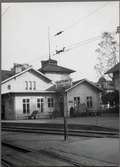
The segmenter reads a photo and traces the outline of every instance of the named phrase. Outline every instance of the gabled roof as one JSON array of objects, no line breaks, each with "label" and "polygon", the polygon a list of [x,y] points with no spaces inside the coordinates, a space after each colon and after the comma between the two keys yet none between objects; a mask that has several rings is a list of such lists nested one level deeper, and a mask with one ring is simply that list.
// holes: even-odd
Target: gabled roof
[{"label": "gabled roof", "polygon": [[86,82],[99,91],[103,91],[101,89],[92,82],[91,82],[86,79],[81,79],[83,80],[80,80],[73,82],[73,86],[69,87],[71,88],[66,89],[66,93],[67,92],[70,90],[83,83]]},{"label": "gabled roof", "polygon": [[47,91],[56,91],[57,90],[56,85],[54,85],[50,86],[50,87],[45,90]]},{"label": "gabled roof", "polygon": [[[21,72],[13,75],[14,74],[9,75],[9,71],[7,76],[7,72],[5,76],[4,78],[4,74],[6,73],[4,71],[3,73],[2,75],[3,75],[4,80],[0,83],[3,84],[4,84],[4,83],[9,81],[10,80],[14,78],[16,78],[21,75],[28,71],[31,71],[42,77],[45,81],[46,79],[46,82],[53,82],[43,74],[40,72],[36,70],[31,67],[28,68]],[[1,74],[2,72],[1,70]],[[4,70],[5,71],[4,69],[3,72]]]},{"label": "gabled roof", "polygon": [[112,73],[119,72],[120,68],[120,63],[118,63],[110,69],[104,74],[107,74]]},{"label": "gabled roof", "polygon": [[3,81],[10,77],[12,77],[14,74],[14,72],[7,70],[1,70],[1,81]]},{"label": "gabled roof", "polygon": [[84,79],[80,79],[82,80],[73,81],[72,84],[75,85]]},{"label": "gabled roof", "polygon": [[48,64],[43,67],[37,70],[43,72],[43,73],[50,72],[61,73],[65,73],[69,74],[75,72],[75,71],[61,66],[59,66],[55,64]]}]

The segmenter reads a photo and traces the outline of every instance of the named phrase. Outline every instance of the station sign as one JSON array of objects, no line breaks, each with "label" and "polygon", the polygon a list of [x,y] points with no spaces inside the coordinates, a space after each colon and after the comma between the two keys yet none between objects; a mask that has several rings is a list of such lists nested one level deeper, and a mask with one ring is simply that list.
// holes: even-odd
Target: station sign
[{"label": "station sign", "polygon": [[64,80],[56,81],[57,88],[58,87],[66,87],[71,86],[72,82],[72,79],[68,79]]}]

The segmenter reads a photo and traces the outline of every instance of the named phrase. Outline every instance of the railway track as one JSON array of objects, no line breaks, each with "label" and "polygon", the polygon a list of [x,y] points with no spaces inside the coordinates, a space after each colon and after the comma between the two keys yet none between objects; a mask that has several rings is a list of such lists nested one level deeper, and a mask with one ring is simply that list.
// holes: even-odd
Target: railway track
[{"label": "railway track", "polygon": [[[17,132],[34,133],[50,134],[57,135],[64,135],[64,129],[61,125],[61,127],[57,126],[52,127],[54,126],[49,127],[45,126],[42,125],[42,127],[40,126],[33,126],[28,125],[24,126],[25,125],[20,125],[20,124],[16,126],[16,123],[15,125],[11,124],[13,125],[3,125],[2,128],[3,131],[10,131]],[[92,137],[101,138],[106,137],[115,138],[119,137],[119,135],[118,131],[111,131],[103,130],[105,131],[98,129],[100,130],[94,130],[89,128],[87,129],[82,128],[84,129],[77,128],[79,129],[72,128],[68,128],[67,134],[70,136],[77,136]]]},{"label": "railway track", "polygon": [[27,166],[31,167],[33,166],[37,167],[50,166],[56,166],[75,167],[82,167],[84,166],[75,162],[70,159],[68,159],[62,156],[62,157],[53,153],[43,150],[38,151],[32,150],[31,149],[16,145],[14,145],[10,143],[6,142],[2,142],[2,159],[1,157],[2,163],[2,167],[29,167]]}]

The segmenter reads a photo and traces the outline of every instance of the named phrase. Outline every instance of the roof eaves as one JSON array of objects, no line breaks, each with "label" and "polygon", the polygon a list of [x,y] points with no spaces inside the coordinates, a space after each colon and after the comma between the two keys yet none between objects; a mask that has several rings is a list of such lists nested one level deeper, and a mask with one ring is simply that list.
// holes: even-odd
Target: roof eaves
[{"label": "roof eaves", "polygon": [[86,81],[87,82],[91,85],[96,88],[100,91],[102,91],[102,89],[101,89],[97,86],[92,83],[86,79],[81,79],[83,80],[79,80],[81,81],[71,87],[67,89],[66,88],[66,92],[67,92],[80,84]]},{"label": "roof eaves", "polygon": [[[58,72],[62,73],[60,72],[65,73],[70,73],[75,72],[75,71],[64,67],[52,64],[49,64],[44,67],[37,70],[40,71],[44,73],[45,72],[57,72],[58,74]],[[57,69],[54,69],[55,68]]]},{"label": "roof eaves", "polygon": [[40,75],[41,75],[45,78],[50,82],[53,82],[43,74],[40,72],[32,68],[32,66],[28,68],[23,71],[12,76],[1,82],[1,84],[3,84],[8,81],[19,76],[20,75],[21,75],[26,72],[30,70],[33,70]]},{"label": "roof eaves", "polygon": [[28,68],[23,71],[12,76],[8,78],[1,82],[1,84],[3,84],[8,81],[19,76],[20,75],[33,68],[31,67]]},{"label": "roof eaves", "polygon": [[47,77],[41,72],[32,68],[32,70],[33,70],[44,77],[45,78],[51,82],[53,81]]},{"label": "roof eaves", "polygon": [[23,91],[25,92],[19,91],[21,92],[17,91],[10,91],[2,93],[1,92],[2,95],[6,94],[15,93],[13,94],[17,93],[15,94],[20,93],[25,93],[25,94],[29,93],[27,94],[32,93],[38,93],[36,94],[41,93],[56,93],[56,91],[48,90],[49,91],[46,90],[44,91]]}]

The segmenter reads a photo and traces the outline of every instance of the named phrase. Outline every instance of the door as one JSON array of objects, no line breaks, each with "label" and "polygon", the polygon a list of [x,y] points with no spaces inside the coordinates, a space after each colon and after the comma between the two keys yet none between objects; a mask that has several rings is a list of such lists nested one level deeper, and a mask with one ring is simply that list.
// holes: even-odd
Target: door
[{"label": "door", "polygon": [[5,118],[5,105],[2,105],[1,110],[1,117],[3,121]]},{"label": "door", "polygon": [[41,98],[37,98],[37,110],[40,112],[44,112],[44,98],[40,97]]}]

